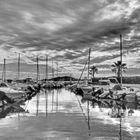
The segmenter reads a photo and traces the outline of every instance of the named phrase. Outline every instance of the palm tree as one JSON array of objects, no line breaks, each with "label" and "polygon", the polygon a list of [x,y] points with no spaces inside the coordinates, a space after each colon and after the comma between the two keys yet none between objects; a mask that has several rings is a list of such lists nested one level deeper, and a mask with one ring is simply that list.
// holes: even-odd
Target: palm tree
[{"label": "palm tree", "polygon": [[122,72],[126,72],[126,70],[127,68],[125,63],[122,64],[121,61],[116,61],[118,62],[113,62],[115,63],[111,65],[112,67],[112,72],[116,73],[118,79],[120,82],[121,72],[122,69]]},{"label": "palm tree", "polygon": [[95,76],[95,73],[99,72],[98,71],[97,67],[93,65],[93,67],[92,65],[90,69],[90,73],[94,79]]}]

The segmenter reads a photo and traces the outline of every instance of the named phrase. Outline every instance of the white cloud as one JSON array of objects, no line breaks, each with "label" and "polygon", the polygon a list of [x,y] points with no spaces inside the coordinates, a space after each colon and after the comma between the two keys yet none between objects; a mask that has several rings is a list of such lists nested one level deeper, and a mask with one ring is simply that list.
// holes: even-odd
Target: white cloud
[{"label": "white cloud", "polygon": [[[23,58],[27,63],[33,63],[30,57],[32,58],[36,55],[44,55],[48,54],[50,58],[55,57],[55,58],[59,57],[61,67],[62,66],[68,66],[73,63],[83,63],[87,61],[88,57],[88,52],[86,55],[85,53],[90,46],[93,50],[91,53],[91,59],[100,59],[98,65],[102,65],[111,64],[119,59],[119,57],[113,58],[120,54],[118,49],[117,51],[117,45],[119,48],[119,36],[118,34],[122,32],[124,36],[124,41],[125,49],[127,48],[133,51],[133,46],[136,42],[135,49],[140,43],[138,38],[140,35],[138,25],[133,25],[139,22],[137,15],[131,22],[131,15],[134,11],[140,7],[140,3],[139,0],[116,0],[118,1],[102,0],[97,1],[91,0],[65,0],[61,1],[55,0],[43,0],[39,2],[32,0],[25,0],[21,1],[14,0],[10,1],[0,2],[0,3],[5,5],[4,9],[0,4],[0,31],[2,31],[0,36],[1,48],[1,54],[0,58],[2,62],[5,57],[12,51],[12,47],[20,52],[23,51],[25,54]],[[126,53],[123,57],[124,62],[128,63],[128,67],[140,67],[137,61],[140,59],[138,53],[134,54],[130,53]],[[82,68],[81,64],[75,66],[71,65],[71,69],[76,69],[73,71],[78,71]],[[13,56],[13,62],[16,57],[17,56]],[[73,59],[69,59],[73,56]],[[8,5],[8,8],[5,6]],[[44,63],[43,61],[40,63]]]},{"label": "white cloud", "polygon": [[127,0],[128,4],[124,3],[123,4],[121,0],[120,2],[116,1],[115,3],[110,4],[99,10],[96,14],[96,19],[94,16],[94,21],[101,22],[99,21],[110,20],[112,19],[116,21],[116,22],[122,18],[126,17],[127,18],[131,15],[134,10],[140,7],[140,3],[136,0],[132,1],[133,0]]},{"label": "white cloud", "polygon": [[23,11],[22,14],[23,14],[23,18],[28,21],[32,21],[35,16],[29,12],[25,11]]}]

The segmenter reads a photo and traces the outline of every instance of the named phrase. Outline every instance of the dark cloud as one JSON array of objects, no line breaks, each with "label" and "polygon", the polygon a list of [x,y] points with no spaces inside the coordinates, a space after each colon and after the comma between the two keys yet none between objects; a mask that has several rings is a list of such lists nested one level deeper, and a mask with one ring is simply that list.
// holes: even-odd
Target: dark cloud
[{"label": "dark cloud", "polygon": [[117,55],[107,56],[97,57],[91,60],[91,64],[98,64],[107,60],[109,60],[119,57],[119,54],[115,54]]},{"label": "dark cloud", "polygon": [[[1,46],[5,51],[9,51],[13,48],[17,49],[26,54],[31,54],[27,58],[31,59],[34,63],[36,60],[36,56],[32,54],[45,52],[42,54],[49,53],[50,57],[54,59],[60,60],[69,61],[73,64],[79,63],[81,67],[87,60],[88,50],[89,46],[94,51],[100,54],[101,53],[106,55],[93,56],[94,58],[91,62],[98,64],[119,57],[118,50],[119,52],[119,42],[114,40],[119,39],[119,35],[122,34],[124,39],[123,46],[124,54],[128,53],[127,51],[132,52],[138,49],[140,45],[139,39],[140,35],[138,35],[140,29],[139,25],[140,21],[140,5],[138,0],[133,9],[130,6],[131,1],[109,0],[101,0],[97,1],[93,0],[66,0],[68,1],[62,0],[6,0],[4,1],[0,1],[0,34],[5,35],[5,37],[0,40],[0,44],[6,43],[5,47]],[[45,57],[43,54],[40,58],[40,61],[45,61]],[[15,39],[11,42],[7,42],[7,40],[11,40],[11,36]],[[113,52],[112,56],[109,54]],[[134,30],[133,34],[130,33]],[[50,54],[51,51],[54,54]],[[7,39],[3,40],[7,37]]]}]

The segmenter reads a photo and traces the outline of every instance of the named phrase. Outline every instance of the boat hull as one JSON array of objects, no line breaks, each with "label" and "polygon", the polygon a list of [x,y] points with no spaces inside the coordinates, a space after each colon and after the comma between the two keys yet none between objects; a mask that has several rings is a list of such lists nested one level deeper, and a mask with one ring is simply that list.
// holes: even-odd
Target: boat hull
[{"label": "boat hull", "polygon": [[92,100],[92,87],[90,86],[84,86],[86,87],[81,87],[81,88],[83,92],[83,99],[86,100]]},{"label": "boat hull", "polygon": [[13,98],[21,97],[21,96],[25,95],[25,91],[17,90],[11,89],[13,88],[5,87],[0,87],[0,91],[5,93],[8,97]]}]

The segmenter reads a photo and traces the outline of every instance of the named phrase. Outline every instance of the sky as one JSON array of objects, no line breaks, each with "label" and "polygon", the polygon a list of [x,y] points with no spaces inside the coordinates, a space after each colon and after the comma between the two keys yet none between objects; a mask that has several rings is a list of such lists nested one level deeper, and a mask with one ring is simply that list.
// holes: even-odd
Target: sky
[{"label": "sky", "polygon": [[119,51],[120,34],[122,35],[123,41],[123,62],[127,64],[129,74],[140,74],[140,23],[140,0],[0,0],[0,53],[1,51],[0,59],[0,63],[3,63],[3,59],[6,58],[8,63],[17,63],[18,52],[21,54],[21,63],[32,64],[36,63],[36,58],[38,55],[40,64],[45,64],[46,55],[48,55],[50,62],[49,64],[51,68],[51,60],[54,60],[54,67],[57,67],[56,63],[58,62],[59,67],[65,71],[76,74],[74,75],[80,74],[88,58],[88,49],[91,48],[91,65],[95,65],[103,75],[108,74],[112,64],[120,59],[119,56],[120,52]]}]

